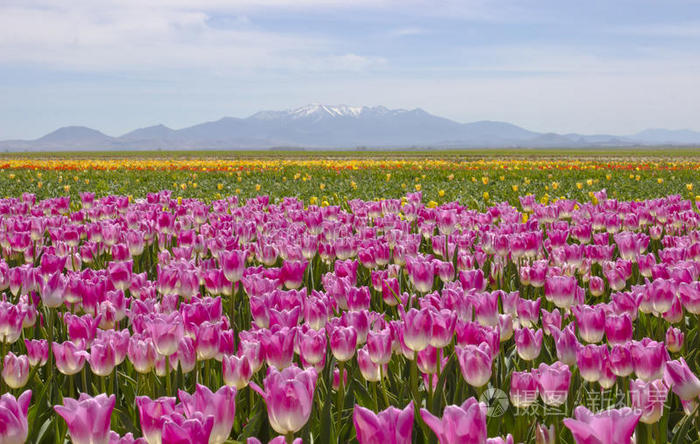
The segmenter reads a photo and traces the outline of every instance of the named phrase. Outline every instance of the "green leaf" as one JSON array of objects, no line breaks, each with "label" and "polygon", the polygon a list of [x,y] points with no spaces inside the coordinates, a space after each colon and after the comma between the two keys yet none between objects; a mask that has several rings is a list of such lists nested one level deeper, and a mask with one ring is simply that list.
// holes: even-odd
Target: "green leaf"
[{"label": "green leaf", "polygon": [[257,413],[251,417],[247,424],[243,428],[240,435],[236,438],[240,441],[246,441],[250,437],[259,437],[264,422],[266,418],[266,410],[262,404],[263,402],[262,400],[258,400],[254,405],[254,409]]}]

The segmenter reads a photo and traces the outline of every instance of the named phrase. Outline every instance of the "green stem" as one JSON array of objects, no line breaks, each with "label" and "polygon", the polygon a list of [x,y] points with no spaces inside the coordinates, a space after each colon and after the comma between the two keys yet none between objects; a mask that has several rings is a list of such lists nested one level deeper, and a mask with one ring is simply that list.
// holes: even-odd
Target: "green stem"
[{"label": "green stem", "polygon": [[385,377],[384,373],[383,368],[380,368],[380,379],[381,387],[384,403],[384,407],[387,408],[391,405],[390,404],[388,399],[387,392],[385,382]]},{"label": "green stem", "polygon": [[89,392],[87,381],[87,371],[85,367],[81,370],[81,375],[82,387],[83,393],[84,393],[88,394]]},{"label": "green stem", "polygon": [[410,377],[412,393],[415,405],[418,407],[422,405],[419,392],[418,385],[418,374],[417,361],[416,363],[417,356],[411,361],[410,370]]},{"label": "green stem", "polygon": [[166,376],[165,374],[166,390],[166,396],[171,396],[171,380],[170,382],[171,377],[170,358],[166,354],[165,358]]},{"label": "green stem", "polygon": [[235,283],[232,283],[232,286],[230,300],[230,317],[231,327],[235,326]]},{"label": "green stem", "polygon": [[204,364],[204,370],[205,374],[203,378],[202,379],[206,381],[206,386],[211,386],[211,378],[210,361],[211,360],[207,359]]},{"label": "green stem", "polygon": [[337,394],[336,409],[337,407],[337,424],[339,427],[342,423],[341,418],[342,420],[342,413],[344,401],[344,379],[343,375],[344,371],[344,362],[338,362],[339,376],[339,384]]},{"label": "green stem", "polygon": [[375,411],[379,411],[378,403],[377,390],[377,382],[373,382],[372,384],[371,382],[372,387],[373,401],[374,405],[374,409]]},{"label": "green stem", "polygon": [[[54,367],[53,350],[54,328],[53,330],[53,312],[50,308],[46,308],[46,314],[48,330],[48,358],[47,367],[49,374],[49,378],[53,380]],[[51,404],[52,401],[52,394],[53,384],[49,388],[48,399]]]},{"label": "green stem", "polygon": [[[7,354],[7,349],[6,351],[7,346],[6,342],[3,341],[0,345],[0,373],[3,369],[4,363],[4,358]],[[0,393],[5,393],[7,390],[4,383],[4,378],[0,378]]]}]

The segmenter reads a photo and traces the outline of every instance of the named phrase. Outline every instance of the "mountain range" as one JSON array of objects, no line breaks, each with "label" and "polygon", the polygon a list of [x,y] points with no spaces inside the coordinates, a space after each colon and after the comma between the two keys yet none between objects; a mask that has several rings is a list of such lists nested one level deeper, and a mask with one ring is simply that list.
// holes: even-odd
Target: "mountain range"
[{"label": "mountain range", "polygon": [[546,147],[559,148],[682,145],[700,145],[700,132],[684,130],[649,129],[632,135],[596,135],[541,133],[528,130],[510,123],[495,121],[483,121],[461,123],[431,114],[421,109],[389,109],[382,106],[370,107],[334,106],[314,104],[283,111],[262,111],[245,118],[226,117],[180,129],[172,129],[163,125],[141,128],[117,137],[109,136],[97,130],[80,126],[62,127],[36,140],[0,140],[0,150],[9,151],[95,150],[238,149],[301,148],[317,149],[328,148],[484,148]]}]

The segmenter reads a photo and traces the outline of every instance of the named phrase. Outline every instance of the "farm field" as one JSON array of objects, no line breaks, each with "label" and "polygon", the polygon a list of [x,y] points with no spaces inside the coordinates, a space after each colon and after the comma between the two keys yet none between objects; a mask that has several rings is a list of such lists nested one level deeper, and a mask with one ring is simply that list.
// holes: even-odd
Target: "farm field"
[{"label": "farm field", "polygon": [[503,200],[515,205],[520,195],[535,194],[540,201],[564,197],[585,201],[592,199],[592,192],[605,188],[613,198],[631,200],[680,194],[689,199],[700,192],[691,188],[700,171],[700,153],[695,149],[643,149],[637,150],[589,150],[585,151],[539,150],[439,151],[435,152],[407,151],[391,152],[325,151],[221,152],[143,152],[111,153],[89,152],[13,155],[0,155],[0,196],[16,196],[29,191],[40,199],[68,195],[77,201],[81,192],[92,192],[100,196],[115,194],[144,197],[148,193],[166,189],[172,190],[174,197],[203,199],[208,202],[223,196],[236,195],[242,199],[267,194],[274,200],[294,196],[312,204],[340,205],[349,199],[399,198],[409,192],[421,191],[425,200],[440,203],[455,201],[480,208]]},{"label": "farm field", "polygon": [[700,152],[694,149],[591,151],[540,150],[349,152],[169,152],[0,154],[0,376],[0,443],[198,444],[203,443],[478,443],[595,444],[700,442]]}]

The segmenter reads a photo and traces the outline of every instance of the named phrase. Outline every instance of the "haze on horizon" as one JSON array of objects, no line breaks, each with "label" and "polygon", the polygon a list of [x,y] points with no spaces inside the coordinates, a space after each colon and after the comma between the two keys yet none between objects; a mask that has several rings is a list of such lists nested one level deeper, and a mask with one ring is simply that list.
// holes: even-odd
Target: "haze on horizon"
[{"label": "haze on horizon", "polygon": [[224,116],[244,117],[261,110],[289,109],[311,102],[412,109],[417,108],[461,122],[484,120],[507,121],[538,132],[631,134],[647,128],[700,129],[700,3],[696,1],[596,0],[585,2],[547,0],[498,1],[358,0],[235,0],[155,0],[148,2],[136,0],[4,0],[0,5],[0,139],[34,139],[64,125],[86,125],[112,135],[160,123],[175,129]]}]

